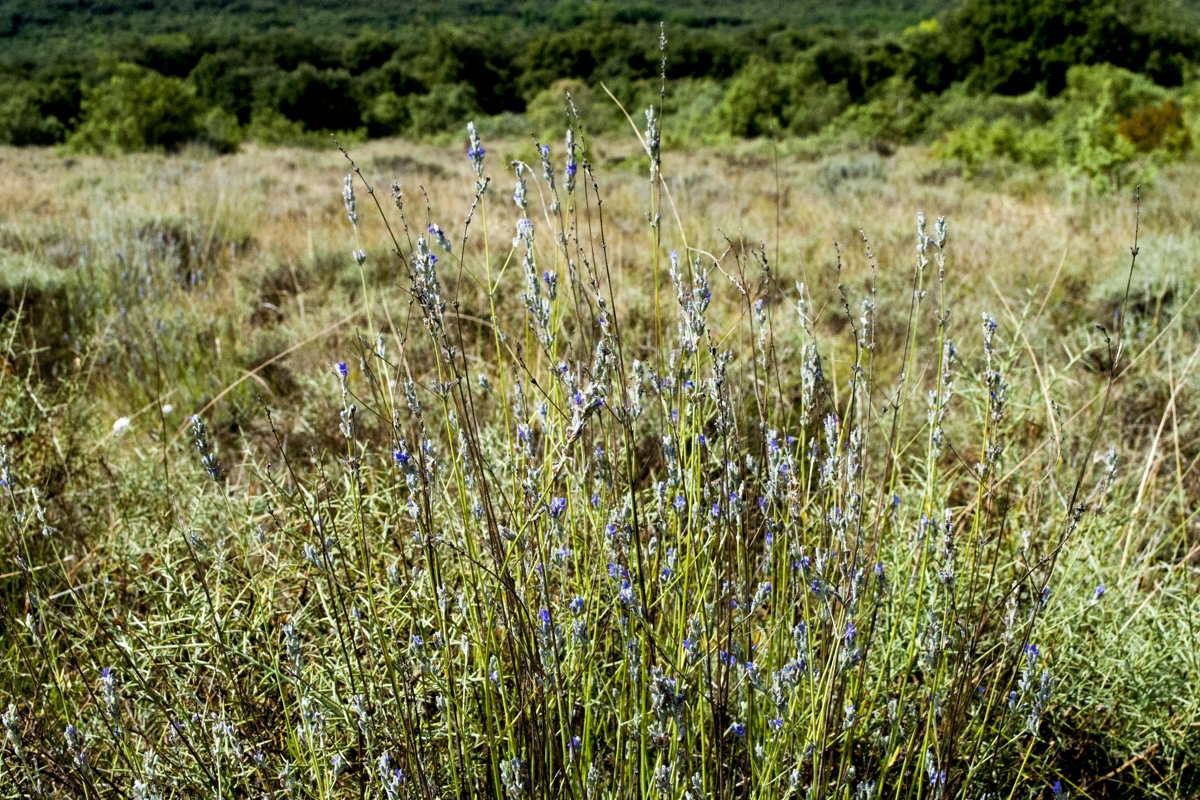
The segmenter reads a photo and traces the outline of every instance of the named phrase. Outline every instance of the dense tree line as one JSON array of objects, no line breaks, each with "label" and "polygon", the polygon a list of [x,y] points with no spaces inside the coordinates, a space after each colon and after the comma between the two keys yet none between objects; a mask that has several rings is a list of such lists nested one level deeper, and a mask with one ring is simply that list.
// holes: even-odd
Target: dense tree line
[{"label": "dense tree line", "polygon": [[907,120],[883,109],[902,100],[912,109],[951,90],[978,96],[1062,95],[1072,65],[1110,63],[1166,88],[1184,84],[1200,61],[1196,7],[1135,0],[969,0],[953,6],[928,0],[908,4],[910,26],[879,10],[895,4],[851,2],[840,26],[803,24],[803,3],[778,7],[749,3],[724,16],[688,0],[663,4],[500,3],[483,0],[435,4],[439,18],[411,7],[404,25],[370,17],[367,7],[348,2],[337,19],[288,11],[273,0],[209,3],[185,0],[92,3],[53,0],[30,10],[0,1],[0,78],[8,88],[0,103],[0,142],[21,145],[73,144],[94,149],[168,147],[196,139],[225,150],[244,137],[283,141],[322,131],[354,131],[366,136],[431,135],[457,128],[467,117],[490,117],[517,130],[553,116],[564,86],[576,86],[582,104],[601,82],[629,100],[653,97],[660,60],[657,22],[669,20],[668,78],[687,91],[676,92],[679,115],[696,135],[810,134],[847,115],[885,138],[905,140],[927,129],[926,119]]}]

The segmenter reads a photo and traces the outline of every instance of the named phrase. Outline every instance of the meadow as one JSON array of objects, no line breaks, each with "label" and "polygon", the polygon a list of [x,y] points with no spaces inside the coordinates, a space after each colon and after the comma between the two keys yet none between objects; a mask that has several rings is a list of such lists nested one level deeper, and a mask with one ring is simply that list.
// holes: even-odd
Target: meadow
[{"label": "meadow", "polygon": [[581,126],[542,149],[526,138],[422,144],[390,139],[323,149],[264,148],[98,157],[40,149],[0,149],[0,713],[0,797],[1177,798],[1200,796],[1200,431],[1195,403],[1200,394],[1200,164],[1179,160],[1100,193],[1089,180],[1012,164],[978,174],[912,145],[887,153],[762,140],[661,151],[659,121],[638,117],[626,136],[592,141]]}]

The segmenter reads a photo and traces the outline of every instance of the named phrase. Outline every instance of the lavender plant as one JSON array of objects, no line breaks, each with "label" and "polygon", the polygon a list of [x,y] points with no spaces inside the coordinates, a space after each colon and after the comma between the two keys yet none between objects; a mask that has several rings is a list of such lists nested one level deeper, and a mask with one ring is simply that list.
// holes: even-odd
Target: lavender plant
[{"label": "lavender plant", "polygon": [[[1114,451],[1103,452],[1105,404],[1085,431],[1060,434],[1024,389],[1035,383],[1019,320],[995,311],[958,326],[952,222],[916,214],[906,279],[889,295],[869,239],[859,234],[866,281],[847,278],[841,246],[832,252],[830,296],[807,284],[786,285],[764,246],[686,234],[661,150],[662,108],[645,113],[649,250],[638,271],[619,268],[594,151],[575,118],[558,156],[544,144],[512,163],[513,193],[495,191],[478,130],[467,128],[468,205],[457,229],[444,213],[416,225],[398,183],[388,211],[355,161],[341,188],[359,277],[362,333],[307,388],[326,408],[304,425],[330,432],[324,448],[296,446],[272,409],[259,410],[271,437],[236,448],[198,413],[153,458],[154,495],[132,486],[111,525],[129,534],[121,574],[83,578],[38,494],[25,487],[8,447],[0,444],[0,496],[19,569],[5,577],[6,632],[23,676],[5,685],[3,778],[27,796],[497,798],[948,798],[1069,796],[1055,739],[1066,703],[1064,628],[1085,622],[1111,637],[1116,625],[1099,622],[1116,592],[1094,579],[1073,606],[1060,575],[1078,539],[1102,535],[1125,486]],[[407,300],[395,308],[367,281],[366,261],[394,264]],[[1118,382],[1126,340],[1121,328],[1110,332],[1104,392]],[[634,279],[654,303],[626,302]]]}]

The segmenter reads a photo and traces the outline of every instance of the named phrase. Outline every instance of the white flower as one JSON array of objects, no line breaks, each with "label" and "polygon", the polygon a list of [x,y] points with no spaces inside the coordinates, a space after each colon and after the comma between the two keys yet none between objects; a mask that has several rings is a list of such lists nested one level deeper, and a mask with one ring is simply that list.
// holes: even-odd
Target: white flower
[{"label": "white flower", "polygon": [[129,417],[124,417],[124,416],[117,419],[112,426],[112,436],[118,436],[122,435],[131,427],[131,421]]}]

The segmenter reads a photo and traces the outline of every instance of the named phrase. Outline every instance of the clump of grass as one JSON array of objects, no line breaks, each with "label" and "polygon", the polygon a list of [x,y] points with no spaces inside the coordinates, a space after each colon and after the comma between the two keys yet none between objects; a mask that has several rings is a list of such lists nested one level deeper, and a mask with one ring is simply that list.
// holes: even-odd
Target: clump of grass
[{"label": "clump of grass", "polygon": [[[1129,513],[1131,494],[1159,485],[1122,468],[1118,450],[1104,447],[1113,391],[1147,351],[1129,346],[1123,321],[1092,335],[1092,370],[1071,381],[1031,354],[1026,328],[1038,313],[1009,307],[960,323],[950,223],[917,215],[912,263],[885,278],[866,235],[835,251],[817,286],[782,281],[771,247],[687,230],[659,146],[661,119],[649,113],[639,135],[647,213],[642,232],[614,225],[588,140],[574,123],[562,150],[541,145],[501,172],[471,129],[466,207],[452,217],[420,194],[373,184],[353,163],[341,190],[349,266],[358,278],[357,331],[339,360],[304,380],[305,412],[259,404],[255,435],[243,437],[250,398],[231,415],[210,395],[187,424],[156,402],[139,422],[158,431],[116,480],[80,482],[70,506],[93,509],[86,549],[56,530],[19,436],[0,450],[5,539],[16,565],[1,577],[8,643],[3,771],[15,795],[369,797],[786,797],[835,798],[1099,796],[1128,788],[1164,795],[1195,790],[1195,701],[1182,701],[1163,740],[1123,768],[1116,743],[1136,740],[1137,719],[1122,717],[1090,762],[1074,753],[1091,696],[1076,683],[1124,641],[1117,625],[1136,626],[1145,665],[1156,625],[1185,602],[1195,552],[1178,552],[1191,517],[1147,536]],[[1200,672],[1181,648],[1164,654],[1148,694],[1177,692]],[[1153,578],[1169,601],[1119,623],[1118,612]],[[180,342],[138,353],[139,376],[161,383],[159,355]],[[374,276],[392,274],[403,265],[405,302],[394,303]],[[0,378],[16,397],[31,379],[3,370]],[[618,249],[638,271],[616,269]]]}]

